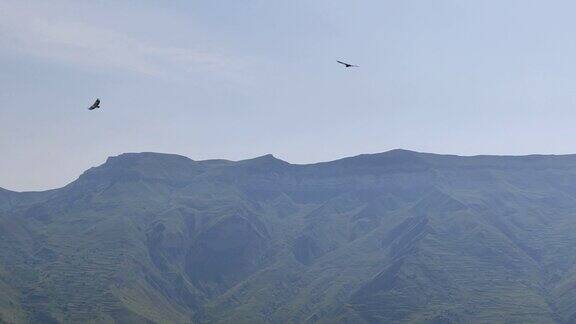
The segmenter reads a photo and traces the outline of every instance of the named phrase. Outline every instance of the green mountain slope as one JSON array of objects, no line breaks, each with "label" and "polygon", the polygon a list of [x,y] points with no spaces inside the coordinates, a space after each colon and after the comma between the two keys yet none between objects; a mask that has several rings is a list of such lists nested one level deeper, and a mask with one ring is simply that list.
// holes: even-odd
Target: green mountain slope
[{"label": "green mountain slope", "polygon": [[222,160],[194,161],[182,156],[152,153],[126,154],[109,158],[105,164],[89,170],[68,186],[46,192],[18,193],[0,189],[0,323],[279,323],[317,322],[322,323],[576,323],[576,156],[461,157],[396,150],[310,165],[295,165],[267,156],[236,162]]}]

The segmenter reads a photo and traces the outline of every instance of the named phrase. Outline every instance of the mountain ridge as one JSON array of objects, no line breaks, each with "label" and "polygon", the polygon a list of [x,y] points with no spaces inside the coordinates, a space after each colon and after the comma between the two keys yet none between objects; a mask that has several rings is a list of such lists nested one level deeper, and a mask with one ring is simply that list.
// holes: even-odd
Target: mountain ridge
[{"label": "mountain ridge", "polygon": [[[121,161],[125,163],[130,162],[135,163],[153,157],[166,160],[171,158],[187,162],[194,162],[204,164],[209,164],[224,165],[238,163],[250,163],[266,161],[275,161],[287,165],[301,167],[309,167],[345,163],[352,163],[364,160],[373,160],[402,157],[415,157],[444,160],[461,160],[468,161],[489,159],[487,160],[509,160],[520,159],[538,161],[552,158],[556,159],[569,160],[576,159],[576,154],[537,154],[515,155],[491,155],[487,154],[473,155],[442,154],[416,151],[404,149],[393,149],[383,152],[362,154],[340,158],[334,160],[308,163],[292,163],[278,158],[271,154],[267,154],[251,158],[239,160],[216,159],[198,160],[194,160],[189,157],[178,154],[151,152],[147,151],[143,152],[128,152],[113,156],[109,156],[101,165],[95,167],[91,167],[79,176],[80,177],[90,170],[107,165]],[[60,189],[77,181],[78,178],[68,184],[60,187],[45,190],[21,191],[12,190],[0,187],[0,192],[23,193],[43,192]]]},{"label": "mountain ridge", "polygon": [[312,164],[292,164],[268,155],[240,161],[212,160],[196,161],[183,156],[158,153],[130,153],[108,158],[104,164],[90,169],[65,187],[44,192],[22,192],[0,191],[0,289],[0,319],[6,322],[103,323],[130,322],[239,322],[400,323],[502,322],[569,323],[576,318],[576,295],[570,287],[576,286],[576,236],[576,155],[490,156],[463,157],[395,150]]}]

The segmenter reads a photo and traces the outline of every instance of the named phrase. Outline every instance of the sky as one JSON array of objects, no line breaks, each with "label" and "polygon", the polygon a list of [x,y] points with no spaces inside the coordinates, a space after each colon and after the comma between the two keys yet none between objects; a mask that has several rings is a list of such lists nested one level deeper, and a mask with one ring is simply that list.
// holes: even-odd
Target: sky
[{"label": "sky", "polygon": [[[489,154],[507,155],[576,153],[576,43],[574,39],[576,3],[572,1],[491,0],[475,1],[447,0],[283,0],[205,1],[183,0],[93,0],[0,0],[0,187],[18,191],[44,190],[64,186],[89,168],[103,163],[107,157],[127,152],[149,151],[181,154],[196,160],[219,158],[238,160],[269,154],[292,163],[311,163],[400,148],[428,152],[466,155]],[[343,68],[336,59],[358,64],[360,68]],[[102,109],[86,110],[98,96]]]}]

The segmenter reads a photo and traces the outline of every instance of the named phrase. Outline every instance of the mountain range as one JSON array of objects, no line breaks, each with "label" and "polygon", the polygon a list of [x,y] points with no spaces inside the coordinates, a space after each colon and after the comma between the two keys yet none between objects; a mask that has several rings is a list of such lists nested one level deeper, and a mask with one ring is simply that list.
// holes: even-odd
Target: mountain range
[{"label": "mountain range", "polygon": [[242,161],[213,160],[197,161],[178,155],[154,153],[128,153],[108,158],[104,164],[87,170],[75,181],[62,188],[39,192],[16,192],[0,189],[0,323],[576,323],[576,155],[484,156],[465,157],[395,150],[306,165],[291,164],[269,155]]}]

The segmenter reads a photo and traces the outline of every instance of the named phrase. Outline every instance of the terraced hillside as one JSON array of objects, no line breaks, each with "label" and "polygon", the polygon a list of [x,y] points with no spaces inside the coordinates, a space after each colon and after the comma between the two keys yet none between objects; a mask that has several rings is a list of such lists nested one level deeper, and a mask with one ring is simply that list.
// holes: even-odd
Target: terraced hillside
[{"label": "terraced hillside", "polygon": [[267,156],[236,162],[222,160],[194,161],[182,156],[152,153],[126,154],[109,158],[106,163],[87,171],[67,187],[46,192],[18,193],[0,189],[0,323],[298,323],[307,322],[330,323],[576,323],[576,156],[460,157],[396,150],[380,154],[362,155],[326,163],[295,165]]}]

